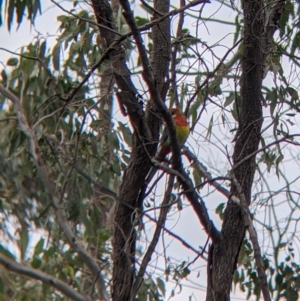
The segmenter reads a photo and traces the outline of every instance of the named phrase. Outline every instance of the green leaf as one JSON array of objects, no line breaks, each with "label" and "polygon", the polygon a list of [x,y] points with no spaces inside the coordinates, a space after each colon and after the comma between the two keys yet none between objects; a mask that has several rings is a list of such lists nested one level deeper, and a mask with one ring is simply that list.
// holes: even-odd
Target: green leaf
[{"label": "green leaf", "polygon": [[136,23],[138,26],[142,26],[148,23],[149,23],[149,19],[140,17],[141,16],[135,16],[135,19]]},{"label": "green leaf", "polygon": [[231,111],[232,116],[235,120],[236,121],[238,122],[239,121],[237,107],[235,102]]},{"label": "green leaf", "polygon": [[39,269],[42,265],[42,261],[39,257],[35,256],[32,261],[31,264],[32,267],[36,269]]},{"label": "green leaf", "polygon": [[276,285],[280,287],[281,283],[282,285],[283,278],[282,274],[278,273],[277,273],[275,277],[275,279]]},{"label": "green leaf", "polygon": [[13,260],[14,260],[16,259],[14,255],[6,248],[1,244],[0,245],[0,253],[4,255]]},{"label": "green leaf", "polygon": [[202,180],[201,178],[203,175],[199,172],[198,168],[194,167],[196,168],[193,168],[193,176],[196,189],[198,189],[199,191],[200,187],[198,187],[202,184]]},{"label": "green leaf", "polygon": [[296,49],[299,49],[300,45],[300,31],[298,31],[295,36],[292,42],[291,49],[291,54],[294,55],[296,51]]},{"label": "green leaf", "polygon": [[44,238],[41,238],[38,242],[35,247],[34,254],[34,255],[38,255],[43,252],[44,248],[44,244],[45,240]]},{"label": "green leaf", "polygon": [[220,203],[215,210],[216,214],[218,214],[221,220],[223,220],[224,216],[224,213],[225,203]]},{"label": "green leaf", "polygon": [[130,147],[132,146],[132,133],[129,127],[124,124],[125,123],[119,122],[118,121],[119,127],[118,125],[118,130],[121,131],[123,138],[127,145]]},{"label": "green leaf", "polygon": [[5,84],[7,83],[8,78],[7,74],[4,69],[1,71],[2,82],[3,81],[2,83]]},{"label": "green leaf", "polygon": [[239,274],[238,270],[235,270],[234,274],[233,275],[233,281],[235,285],[238,283],[239,279]]},{"label": "green leaf", "polygon": [[235,44],[237,41],[240,34],[242,28],[240,23],[239,20],[239,15],[237,15],[235,19],[235,21],[236,31],[235,31],[233,43]]},{"label": "green leaf", "polygon": [[299,96],[297,91],[293,88],[291,87],[287,87],[287,89],[286,89],[291,98],[292,101],[296,101],[299,100]]},{"label": "green leaf", "polygon": [[25,257],[29,242],[29,238],[28,229],[24,228],[23,227],[20,231],[20,238],[18,242],[19,247],[21,252],[21,259],[24,260],[25,258]]},{"label": "green leaf", "polygon": [[33,5],[32,14],[30,16],[31,22],[34,23],[36,17],[38,12],[41,14],[42,14],[42,9],[40,0],[32,0],[34,1]]},{"label": "green leaf", "polygon": [[64,267],[64,271],[65,275],[69,276],[72,280],[74,277],[74,269],[69,265],[68,265]]},{"label": "green leaf", "polygon": [[235,93],[231,92],[230,92],[229,96],[227,96],[225,100],[224,107],[226,107],[230,105],[235,99]]},{"label": "green leaf", "polygon": [[82,45],[81,41],[76,41],[78,42],[73,42],[71,46],[71,49],[75,51],[76,51],[80,50]]},{"label": "green leaf", "polygon": [[11,58],[7,60],[6,65],[9,66],[17,66],[19,62],[18,58]]},{"label": "green leaf", "polygon": [[165,293],[166,291],[165,287],[165,283],[161,278],[157,278],[156,280],[158,289],[159,289],[163,296],[164,297],[165,297]]},{"label": "green leaf", "polygon": [[280,38],[282,38],[286,32],[287,31],[286,29],[289,23],[289,18],[294,15],[294,6],[292,2],[290,1],[286,1],[284,8],[280,16],[279,25],[278,23],[280,30]]},{"label": "green leaf", "polygon": [[177,199],[177,207],[178,211],[181,211],[183,208],[183,203],[181,198],[179,196]]},{"label": "green leaf", "polygon": [[298,297],[298,293],[293,287],[289,286],[286,290],[285,297],[286,295],[286,300],[291,301],[295,301],[299,300]]},{"label": "green leaf", "polygon": [[114,172],[117,176],[120,176],[121,175],[121,171],[119,161],[114,161],[112,164],[112,168]]},{"label": "green leaf", "polygon": [[279,180],[280,173],[279,175],[279,167],[278,169],[279,165],[279,164],[284,158],[283,154],[280,154],[277,158],[275,162],[276,170],[276,174]]},{"label": "green leaf", "polygon": [[60,43],[57,43],[54,47],[52,51],[52,62],[55,70],[59,71],[60,69],[60,57],[61,47]]},{"label": "green leaf", "polygon": [[119,140],[117,135],[116,132],[112,132],[108,134],[107,135],[108,141],[110,145],[113,149],[119,149]]},{"label": "green leaf", "polygon": [[40,46],[39,53],[39,57],[41,58],[45,58],[45,56],[47,48],[47,40],[44,40]]},{"label": "green leaf", "polygon": [[23,19],[23,18],[25,10],[27,4],[26,1],[16,1],[16,11],[17,17],[18,29],[21,24]]},{"label": "green leaf", "polygon": [[7,23],[8,31],[12,30],[11,29],[12,24],[14,15],[15,1],[16,0],[9,0],[7,12]]},{"label": "green leaf", "polygon": [[263,137],[260,138],[262,146],[263,147],[265,147],[266,143],[265,145],[265,141]]},{"label": "green leaf", "polygon": [[214,124],[214,120],[213,116],[215,115],[212,115],[210,119],[207,131],[206,139],[207,139],[209,140],[211,136],[212,132],[213,122]]}]

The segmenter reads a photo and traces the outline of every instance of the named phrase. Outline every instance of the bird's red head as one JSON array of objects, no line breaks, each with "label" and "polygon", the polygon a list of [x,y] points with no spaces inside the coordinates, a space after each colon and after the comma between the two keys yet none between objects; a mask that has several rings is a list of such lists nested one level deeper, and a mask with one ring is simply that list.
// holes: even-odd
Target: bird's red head
[{"label": "bird's red head", "polygon": [[169,110],[171,111],[170,112],[172,116],[172,117],[177,116],[183,116],[183,114],[181,110],[177,108],[173,108]]},{"label": "bird's red head", "polygon": [[[172,116],[173,122],[175,126],[176,132],[177,137],[179,145],[181,148],[183,146],[189,134],[189,125],[187,120],[185,116],[180,109],[176,108],[172,108],[171,110],[170,108],[170,113]],[[165,134],[162,140],[163,141],[160,146],[157,157],[157,160],[162,161],[166,158],[167,155],[171,152],[170,141],[168,138],[167,131],[165,131]]]},{"label": "bird's red head", "polygon": [[175,126],[186,127],[188,127],[188,123],[186,118],[182,111],[180,109],[176,108],[173,108],[169,110],[172,116],[173,120],[173,121],[175,124]]}]

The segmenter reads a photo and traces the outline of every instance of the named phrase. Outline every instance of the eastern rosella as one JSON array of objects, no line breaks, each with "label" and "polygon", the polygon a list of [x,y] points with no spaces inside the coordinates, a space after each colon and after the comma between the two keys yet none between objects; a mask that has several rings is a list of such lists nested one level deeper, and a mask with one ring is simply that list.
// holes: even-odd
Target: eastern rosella
[{"label": "eastern rosella", "polygon": [[[188,122],[185,116],[180,109],[176,108],[171,108],[170,112],[172,116],[176,131],[178,143],[179,143],[179,147],[182,148],[188,137],[190,129],[189,126]],[[156,159],[159,161],[163,161],[166,157],[171,151],[170,140],[167,131],[165,130],[160,147],[159,146],[158,153]]]},{"label": "eastern rosella", "polygon": [[[173,120],[175,126],[178,143],[180,148],[182,148],[188,137],[190,130],[188,122],[185,116],[180,109],[172,108],[170,110]],[[167,130],[165,128],[157,154],[155,157],[156,160],[162,162],[171,151],[170,139],[169,139]],[[138,199],[138,206],[142,212],[143,202],[145,197],[147,185],[150,183],[158,168],[159,167],[153,166],[150,170],[146,178],[145,183],[140,192]],[[142,218],[140,218],[140,228],[143,228]]]},{"label": "eastern rosella", "polygon": [[[185,116],[180,109],[176,108],[171,108],[170,111],[175,126],[177,138],[179,145],[180,149],[181,148],[185,145],[184,144],[188,137],[190,129],[189,126],[188,122]],[[157,154],[155,157],[156,161],[162,162],[171,151],[170,138],[169,140],[167,128],[165,129],[163,134],[159,148]],[[157,167],[152,167],[147,177],[146,178],[146,186],[149,184],[158,169]]]}]

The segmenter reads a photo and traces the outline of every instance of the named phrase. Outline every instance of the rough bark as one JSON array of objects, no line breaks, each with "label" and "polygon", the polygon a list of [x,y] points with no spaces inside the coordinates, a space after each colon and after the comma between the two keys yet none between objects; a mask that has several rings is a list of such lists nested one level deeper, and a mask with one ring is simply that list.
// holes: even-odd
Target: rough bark
[{"label": "rough bark", "polygon": [[[171,58],[170,37],[170,20],[171,19],[167,18],[152,28],[153,38],[153,43],[152,62],[151,62],[154,78],[161,95],[162,99],[165,99],[169,86],[169,63]],[[169,10],[170,5],[169,0],[154,0],[154,9],[162,14],[166,14]],[[161,17],[155,13],[154,13],[154,20]]]},{"label": "rough bark", "polygon": [[[162,100],[165,101],[167,93],[169,86],[169,66],[171,49],[170,36],[170,18],[167,18],[161,22],[157,25],[153,26],[152,30],[153,40],[153,50],[151,54],[151,67],[153,72],[153,76],[160,94]],[[158,137],[157,133],[161,124],[161,120],[157,118],[157,110],[155,104],[151,100],[147,105],[147,117],[148,123],[152,125],[152,135],[154,141],[158,141]],[[165,14],[169,12],[170,6],[169,0],[154,0],[154,9],[162,14]],[[154,12],[153,19],[154,20],[158,19],[161,16],[155,13]]]},{"label": "rough bark", "polygon": [[[134,229],[132,225],[135,204],[135,200],[139,190],[139,186],[143,184],[143,177],[145,177],[150,167],[144,148],[140,144],[146,142],[150,142],[150,136],[145,121],[144,114],[137,98],[138,93],[133,84],[130,77],[130,73],[126,64],[124,50],[120,45],[116,45],[109,53],[111,68],[119,90],[119,97],[128,114],[134,130],[133,149],[130,163],[124,175],[119,193],[118,202],[115,208],[113,242],[112,240],[113,249],[113,269],[112,300],[129,300],[130,296],[130,291],[134,274],[134,265],[133,261],[134,255],[135,237]],[[92,4],[95,14],[98,23],[114,30],[115,30],[112,9],[106,0],[93,0]],[[99,28],[100,34],[107,49],[113,43],[116,37],[114,32],[103,28]],[[155,150],[148,147],[149,154],[153,154]],[[145,143],[146,146],[151,144]]]},{"label": "rough bark", "polygon": [[[134,262],[135,248],[135,231],[133,223],[137,206],[137,197],[151,166],[149,158],[155,154],[159,133],[160,120],[157,116],[156,108],[150,100],[145,114],[139,102],[138,94],[131,80],[129,71],[126,65],[124,50],[122,49],[121,45],[117,45],[109,54],[113,74],[119,89],[119,97],[122,104],[126,109],[132,125],[134,129],[132,151],[130,162],[124,174],[121,186],[119,190],[118,201],[115,208],[113,242],[113,272],[112,295],[112,300],[130,300],[130,294],[135,272]],[[159,71],[156,75],[156,80],[157,86],[160,90],[161,99],[165,99],[167,88],[162,89],[168,73],[168,48],[170,44],[169,31],[169,19],[163,20],[163,33],[164,37],[153,43],[160,43],[164,46],[156,46],[156,50],[160,47],[164,49],[157,52],[156,56],[162,56],[162,50],[164,53],[163,60],[160,60],[160,67]],[[103,0],[92,0],[93,7],[98,23],[114,30],[114,21],[112,16],[112,10],[107,1]],[[105,41],[107,49],[114,42],[115,36],[113,32],[103,28],[99,28],[101,36]],[[157,1],[164,6],[156,6],[164,12],[168,12],[169,7],[168,1]],[[123,8],[129,5],[127,1],[119,1]],[[131,12],[125,9],[126,13],[130,14]]]},{"label": "rough bark", "polygon": [[[234,164],[236,164],[244,158],[258,149],[260,138],[260,133],[262,122],[262,96],[261,92],[262,80],[262,72],[264,59],[262,46],[262,42],[264,22],[264,9],[262,0],[244,0],[244,10],[245,24],[243,45],[242,68],[241,90],[242,102],[239,112],[239,125],[233,157]],[[208,284],[207,301],[226,301],[230,299],[230,292],[233,272],[236,268],[236,261],[245,232],[245,226],[240,206],[229,200],[226,209],[224,222],[222,226],[220,242],[212,246],[210,250],[210,264],[208,268]],[[234,171],[236,179],[242,188],[247,203],[250,204],[251,196],[251,191],[255,169],[255,155],[248,160],[244,162]],[[237,190],[233,185],[231,193],[237,195]]]},{"label": "rough bark", "polygon": [[[247,161],[243,159],[256,151],[259,147],[261,126],[263,122],[262,107],[263,97],[261,91],[264,70],[266,65],[266,60],[270,50],[270,46],[286,1],[282,0],[275,1],[267,8],[262,0],[245,0],[243,9],[245,22],[241,64],[242,68],[241,89],[242,103],[239,109],[239,124],[233,156],[233,175],[242,191],[246,208],[250,205],[251,199],[251,190],[256,166],[255,161],[255,156],[251,156]],[[230,291],[233,273],[236,268],[236,261],[245,233],[245,220],[242,212],[243,207],[229,200],[226,209],[224,222],[222,226],[220,242],[212,244],[209,252],[208,269],[208,276],[207,301],[226,301],[230,300]],[[230,193],[240,198],[237,186],[233,185]],[[269,300],[269,294],[264,287],[263,292],[265,300]]]}]

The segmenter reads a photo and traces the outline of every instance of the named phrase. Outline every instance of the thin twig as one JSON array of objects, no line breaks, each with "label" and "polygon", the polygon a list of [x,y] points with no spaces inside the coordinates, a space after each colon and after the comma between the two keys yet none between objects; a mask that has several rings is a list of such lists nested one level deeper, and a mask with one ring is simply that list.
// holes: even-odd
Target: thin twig
[{"label": "thin twig", "polygon": [[250,159],[257,154],[265,150],[274,145],[284,142],[292,144],[299,146],[300,144],[296,142],[291,141],[288,139],[292,139],[294,137],[300,137],[300,134],[293,134],[295,135],[290,135],[286,137],[284,137],[278,140],[272,142],[257,150],[245,157],[240,161],[233,166],[232,169],[233,170],[234,170],[246,161]]},{"label": "thin twig", "polygon": [[163,16],[164,14],[158,11],[151,6],[145,1],[144,0],[140,0],[141,3],[148,9],[160,16]]},{"label": "thin twig", "polygon": [[222,67],[225,60],[230,53],[240,44],[243,39],[242,37],[240,40],[239,40],[230,48],[228,50],[223,57],[215,69],[209,74],[205,80],[196,90],[190,99],[187,104],[186,111],[187,113],[188,111],[190,106],[194,100],[197,96],[199,92],[200,91],[207,85],[209,80],[213,77],[214,77],[218,70]]},{"label": "thin twig", "polygon": [[166,190],[160,211],[159,219],[158,219],[156,228],[151,242],[145,254],[141,264],[140,267],[139,271],[134,282],[131,293],[131,301],[133,301],[136,299],[136,295],[140,286],[142,283],[143,277],[149,262],[150,262],[152,256],[156,246],[159,240],[161,232],[165,224],[166,219],[167,215],[169,209],[172,204],[170,204],[171,193],[173,188],[175,177],[174,175],[171,175],[168,182],[167,190]]},{"label": "thin twig", "polygon": [[[200,252],[193,247],[185,241],[178,235],[177,235],[168,229],[164,227],[163,226],[163,230],[172,237],[179,241],[187,248],[191,250],[198,256],[202,257],[202,259],[207,260],[204,256],[200,255],[204,252]],[[152,221],[157,223],[157,221],[149,215],[148,214],[144,214],[146,217]]]},{"label": "thin twig", "polygon": [[211,174],[207,171],[207,169],[198,159],[187,147],[184,147],[183,152],[184,150],[184,153],[187,157],[189,161],[193,161],[195,165],[195,169],[196,167],[198,170],[203,176],[213,187],[227,198],[230,196],[230,192],[221,185],[215,181],[211,182],[212,178]]},{"label": "thin twig", "polygon": [[108,27],[101,24],[99,24],[85,18],[83,18],[75,14],[61,6],[60,4],[53,0],[50,1],[54,3],[54,4],[60,8],[60,9],[68,14],[72,15],[73,17],[98,27],[108,30],[119,36],[121,36],[121,34],[113,29]]}]

